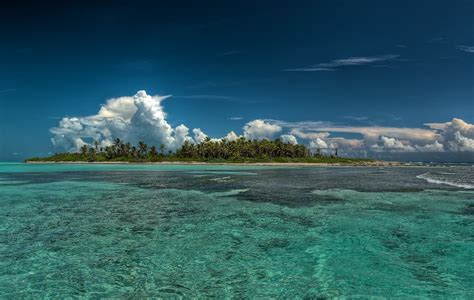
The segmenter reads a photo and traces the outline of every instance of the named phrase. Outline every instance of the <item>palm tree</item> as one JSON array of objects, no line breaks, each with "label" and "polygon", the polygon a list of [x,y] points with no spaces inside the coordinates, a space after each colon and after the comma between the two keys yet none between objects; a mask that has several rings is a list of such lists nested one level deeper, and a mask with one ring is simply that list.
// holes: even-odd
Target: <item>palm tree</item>
[{"label": "palm tree", "polygon": [[113,147],[109,146],[106,146],[105,148],[106,158],[111,159],[115,157],[115,154],[113,150]]},{"label": "palm tree", "polygon": [[87,144],[85,144],[81,147],[80,151],[81,149],[81,152],[82,156],[86,156],[88,152],[88,148]]},{"label": "palm tree", "polygon": [[133,158],[136,158],[138,155],[137,148],[134,146],[132,146],[130,153]]},{"label": "palm tree", "polygon": [[[164,156],[164,148],[165,148],[164,144],[160,144],[159,147],[160,152],[161,156]],[[185,144],[187,142],[186,140]]]},{"label": "palm tree", "polygon": [[141,157],[145,157],[147,152],[148,147],[143,141],[139,141],[138,147],[139,149],[139,153]]},{"label": "palm tree", "polygon": [[127,154],[127,145],[122,143],[121,142],[119,150],[120,156],[126,156]]},{"label": "palm tree", "polygon": [[126,142],[128,143],[124,144],[123,149],[123,156],[129,156],[131,148],[132,148],[132,146],[130,142]]},{"label": "palm tree", "polygon": [[153,147],[150,147],[149,154],[152,158],[156,157],[157,155],[158,154],[155,146],[151,146]]},{"label": "palm tree", "polygon": [[96,152],[95,148],[91,147],[90,146],[88,153],[88,161],[95,161],[96,157]]},{"label": "palm tree", "polygon": [[122,141],[118,138],[117,137],[114,141],[113,149],[114,155],[114,156],[118,156],[120,155],[120,151],[122,147]]}]

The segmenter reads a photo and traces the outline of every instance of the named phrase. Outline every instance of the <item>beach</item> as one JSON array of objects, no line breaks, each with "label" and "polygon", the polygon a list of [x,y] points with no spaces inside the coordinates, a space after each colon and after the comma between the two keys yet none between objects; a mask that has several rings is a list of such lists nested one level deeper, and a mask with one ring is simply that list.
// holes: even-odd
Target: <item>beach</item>
[{"label": "beach", "polygon": [[30,161],[26,160],[25,163],[32,164],[134,164],[157,165],[206,165],[237,166],[277,166],[300,167],[311,167],[346,166],[381,166],[379,167],[388,166],[411,166],[411,164],[399,162],[381,161],[367,161],[348,163],[310,163],[288,162],[248,162],[250,163],[242,162],[201,162],[197,161],[195,162],[181,161],[145,162],[133,162],[111,161],[96,162],[76,161]]}]

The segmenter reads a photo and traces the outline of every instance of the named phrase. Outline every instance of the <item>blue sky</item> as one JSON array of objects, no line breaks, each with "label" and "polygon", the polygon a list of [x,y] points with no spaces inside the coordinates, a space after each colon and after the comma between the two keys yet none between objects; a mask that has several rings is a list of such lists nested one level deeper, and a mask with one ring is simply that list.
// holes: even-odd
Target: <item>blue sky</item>
[{"label": "blue sky", "polygon": [[[363,139],[368,143],[367,135],[361,128],[427,128],[425,123],[435,123],[440,136],[416,144],[409,136],[391,136],[389,131],[382,129],[369,146],[369,156],[401,154],[396,145],[416,149],[438,142],[444,145],[442,158],[474,159],[470,149],[474,119],[474,1],[307,1],[238,1],[168,1],[111,1],[70,3],[50,1],[46,3],[4,4],[0,13],[0,160],[16,160],[62,150],[49,141],[54,136],[50,131],[64,117],[83,117],[96,115],[107,99],[134,95],[140,90],[146,90],[148,95],[174,95],[160,103],[167,115],[166,120],[173,129],[183,123],[191,130],[198,127],[210,137],[222,137],[232,130],[239,135],[244,133],[244,125],[258,118],[283,129],[275,134],[286,134],[298,128],[305,132],[323,132],[322,128],[360,128],[343,131],[330,131],[330,138]],[[460,132],[461,146],[448,144],[455,139],[456,130]],[[309,145],[314,138],[305,139],[301,133],[297,141]],[[453,118],[463,120],[468,126],[452,124]],[[311,121],[311,126],[301,127],[302,121]],[[410,155],[418,157],[420,151],[410,150]],[[327,138],[320,138],[329,146],[332,141]]]}]

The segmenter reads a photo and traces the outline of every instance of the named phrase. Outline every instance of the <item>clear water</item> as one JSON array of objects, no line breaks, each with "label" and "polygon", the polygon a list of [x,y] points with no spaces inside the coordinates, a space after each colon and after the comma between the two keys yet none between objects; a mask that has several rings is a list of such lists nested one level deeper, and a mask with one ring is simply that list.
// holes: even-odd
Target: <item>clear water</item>
[{"label": "clear water", "polygon": [[469,166],[396,168],[292,168],[205,166],[77,165],[44,165],[0,164],[0,298],[131,297],[196,298],[219,297],[255,298],[380,297],[415,298],[474,298],[474,190],[468,188],[474,184],[474,168]]}]

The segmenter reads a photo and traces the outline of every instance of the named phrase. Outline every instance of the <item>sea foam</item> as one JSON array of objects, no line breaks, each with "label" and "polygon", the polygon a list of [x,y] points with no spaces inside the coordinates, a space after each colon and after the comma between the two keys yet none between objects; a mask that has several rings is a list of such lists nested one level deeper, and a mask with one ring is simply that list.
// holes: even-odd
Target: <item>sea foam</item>
[{"label": "sea foam", "polygon": [[427,182],[435,184],[442,184],[467,189],[474,189],[474,185],[466,183],[456,182],[449,180],[437,178],[430,177],[431,173],[426,173],[416,176],[417,178],[426,180]]}]

